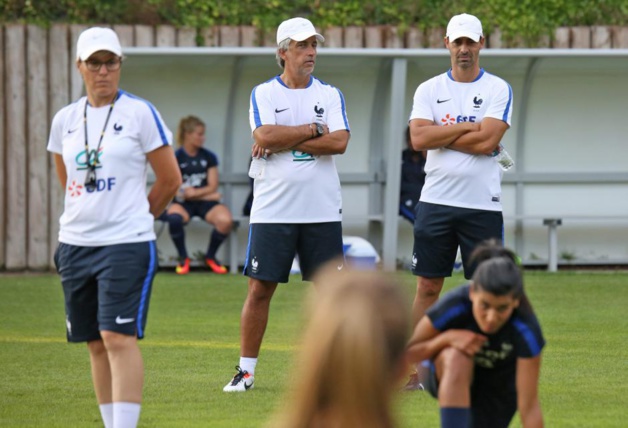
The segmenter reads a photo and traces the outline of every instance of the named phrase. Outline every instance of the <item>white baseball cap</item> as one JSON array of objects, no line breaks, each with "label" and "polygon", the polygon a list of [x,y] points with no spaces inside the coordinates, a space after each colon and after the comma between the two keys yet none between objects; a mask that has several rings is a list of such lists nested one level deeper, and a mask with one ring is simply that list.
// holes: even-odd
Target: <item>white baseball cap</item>
[{"label": "white baseball cap", "polygon": [[277,42],[278,46],[283,40],[290,39],[297,41],[303,41],[315,35],[319,42],[324,42],[325,40],[321,34],[317,33],[315,28],[311,22],[308,19],[297,17],[285,21],[280,24],[277,30]]},{"label": "white baseball cap", "polygon": [[447,33],[446,35],[450,42],[462,37],[466,37],[476,42],[478,42],[483,35],[482,24],[478,18],[469,14],[463,13],[452,17],[447,26]]},{"label": "white baseball cap", "polygon": [[122,56],[122,49],[117,34],[109,28],[93,27],[82,32],[79,37],[77,43],[77,60],[86,61],[93,53],[100,51],[109,51],[120,57]]}]

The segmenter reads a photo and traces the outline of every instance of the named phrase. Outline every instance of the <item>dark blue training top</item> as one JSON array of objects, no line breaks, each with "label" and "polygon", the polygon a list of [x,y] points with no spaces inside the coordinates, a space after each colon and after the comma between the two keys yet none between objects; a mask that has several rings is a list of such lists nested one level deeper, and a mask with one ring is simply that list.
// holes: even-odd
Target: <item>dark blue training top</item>
[{"label": "dark blue training top", "polygon": [[207,170],[212,167],[218,166],[218,160],[215,154],[207,149],[201,148],[200,149],[196,156],[190,157],[185,150],[181,146],[175,153],[178,164],[181,172],[184,185],[190,187],[203,187],[207,185]]},{"label": "dark blue training top", "polygon": [[[517,358],[530,358],[539,355],[545,343],[539,323],[534,313],[517,308],[513,312],[512,316],[498,332],[492,335],[487,335],[488,340],[483,347],[475,356],[476,375],[478,369],[485,369],[497,373],[514,375]],[[452,290],[439,300],[427,311],[427,315],[437,330],[442,331],[450,329],[463,329],[486,335],[480,329],[472,313],[472,303],[469,297],[470,284],[466,284]]]},{"label": "dark blue training top", "polygon": [[492,335],[487,335],[481,331],[472,314],[472,303],[469,297],[470,284],[453,289],[440,299],[426,313],[436,329],[443,331],[450,329],[464,329],[485,335],[488,339],[481,350],[474,356],[475,366],[471,394],[472,428],[507,428],[517,408],[516,373],[517,358],[530,358],[539,355],[545,343],[538,320],[532,311],[520,308],[515,309],[511,317],[499,331]]},{"label": "dark blue training top", "polygon": [[[406,148],[402,153],[401,179],[400,188],[400,202],[406,205],[409,209],[413,209],[419,201],[421,193],[425,180],[426,174],[424,169],[426,161],[422,154]],[[409,199],[411,203],[406,203]]]}]

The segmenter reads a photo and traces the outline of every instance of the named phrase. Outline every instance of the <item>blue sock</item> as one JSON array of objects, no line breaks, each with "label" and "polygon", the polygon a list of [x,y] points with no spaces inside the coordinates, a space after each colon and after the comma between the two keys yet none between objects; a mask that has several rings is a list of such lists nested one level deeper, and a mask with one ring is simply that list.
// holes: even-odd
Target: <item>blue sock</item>
[{"label": "blue sock", "polygon": [[470,408],[446,407],[444,408],[440,408],[441,428],[469,428],[470,426],[471,413]]},{"label": "blue sock", "polygon": [[211,236],[210,241],[206,255],[206,258],[211,259],[215,259],[215,255],[217,251],[220,246],[224,241],[226,239],[227,235],[221,233],[214,229]]},{"label": "blue sock", "polygon": [[169,232],[181,260],[188,258],[185,243],[185,238],[183,217],[178,214],[169,214],[168,216]]}]

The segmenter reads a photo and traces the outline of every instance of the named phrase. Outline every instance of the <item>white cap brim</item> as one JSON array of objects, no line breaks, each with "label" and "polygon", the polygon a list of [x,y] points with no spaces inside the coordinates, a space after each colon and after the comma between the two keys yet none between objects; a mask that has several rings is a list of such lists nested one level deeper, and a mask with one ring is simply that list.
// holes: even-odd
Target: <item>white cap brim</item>
[{"label": "white cap brim", "polygon": [[303,32],[297,33],[283,40],[290,39],[296,41],[303,41],[313,36],[316,36],[317,40],[321,43],[325,41],[325,38],[320,34],[315,32],[305,31],[307,32]]},{"label": "white cap brim", "polygon": [[469,38],[475,42],[477,42],[481,39],[482,35],[481,34],[473,33],[465,31],[460,31],[462,32],[454,32],[451,34],[447,36],[449,40],[449,41],[453,41],[463,37]]},{"label": "white cap brim", "polygon": [[102,45],[98,45],[92,46],[88,49],[85,50],[78,56],[80,60],[84,61],[88,59],[90,56],[99,51],[107,51],[112,53],[120,57],[122,56],[122,52],[108,44],[104,44]]}]

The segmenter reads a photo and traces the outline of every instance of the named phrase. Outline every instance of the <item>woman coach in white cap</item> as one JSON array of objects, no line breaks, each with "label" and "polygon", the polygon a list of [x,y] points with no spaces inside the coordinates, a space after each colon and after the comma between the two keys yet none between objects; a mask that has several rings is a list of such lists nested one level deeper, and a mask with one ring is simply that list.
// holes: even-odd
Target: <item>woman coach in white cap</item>
[{"label": "woman coach in white cap", "polygon": [[[122,61],[122,49],[117,36],[112,29],[93,27],[80,34],[77,45],[77,67],[85,83],[86,96],[60,110],[53,119],[47,150],[53,154],[59,180],[65,191],[64,211],[60,219],[59,246],[55,254],[55,264],[60,275],[65,297],[67,337],[69,342],[87,342],[90,356],[92,379],[105,427],[135,427],[139,419],[143,382],[143,364],[137,340],[143,338],[152,283],[158,266],[153,225],[154,218],[162,212],[181,184],[181,176],[171,146],[172,134],[152,105],[118,88]],[[147,197],[146,184],[148,164],[153,168],[156,180]]]}]

